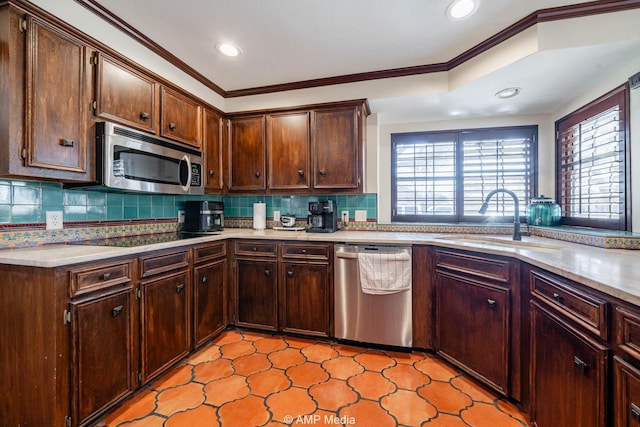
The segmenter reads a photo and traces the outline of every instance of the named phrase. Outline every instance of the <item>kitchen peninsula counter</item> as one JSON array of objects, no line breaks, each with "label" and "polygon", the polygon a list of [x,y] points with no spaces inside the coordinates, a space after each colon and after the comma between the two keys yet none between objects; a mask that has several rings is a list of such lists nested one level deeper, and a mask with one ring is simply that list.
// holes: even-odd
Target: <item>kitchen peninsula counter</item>
[{"label": "kitchen peninsula counter", "polygon": [[[360,243],[376,245],[429,245],[511,257],[584,284],[612,296],[640,306],[640,276],[637,272],[640,264],[640,252],[631,250],[605,249],[539,237],[523,237],[523,242],[541,246],[539,248],[515,247],[510,245],[511,236],[489,236],[495,241],[490,244],[472,240],[456,239],[454,234],[397,232],[355,231],[339,231],[335,233],[307,233],[303,231],[293,231],[238,229],[227,229],[220,234],[133,247],[115,247],[71,244],[54,244],[25,248],[0,250],[0,263],[13,265],[51,268],[85,262],[125,256],[137,256],[146,252],[192,245],[221,240],[236,239],[304,241],[323,241],[337,243]],[[504,239],[506,246],[499,246],[499,239]]]}]

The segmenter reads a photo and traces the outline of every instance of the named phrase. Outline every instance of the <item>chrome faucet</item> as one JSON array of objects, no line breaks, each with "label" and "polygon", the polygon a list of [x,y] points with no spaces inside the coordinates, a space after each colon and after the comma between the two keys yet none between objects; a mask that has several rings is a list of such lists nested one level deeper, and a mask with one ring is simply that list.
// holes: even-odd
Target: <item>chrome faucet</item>
[{"label": "chrome faucet", "polygon": [[492,196],[500,192],[506,193],[511,196],[514,200],[515,208],[514,215],[514,219],[513,240],[520,241],[523,234],[525,235],[529,235],[529,232],[520,232],[519,206],[519,201],[517,195],[512,191],[503,188],[499,188],[490,192],[487,196],[479,211],[481,215],[485,214],[487,210],[489,205],[489,201]]}]

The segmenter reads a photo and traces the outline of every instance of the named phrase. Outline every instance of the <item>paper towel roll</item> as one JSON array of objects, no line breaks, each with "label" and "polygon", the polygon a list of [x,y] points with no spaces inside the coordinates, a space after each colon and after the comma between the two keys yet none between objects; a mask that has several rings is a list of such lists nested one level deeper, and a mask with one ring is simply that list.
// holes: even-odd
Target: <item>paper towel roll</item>
[{"label": "paper towel roll", "polygon": [[256,230],[264,230],[266,227],[266,204],[262,202],[258,202],[253,204],[253,228]]}]

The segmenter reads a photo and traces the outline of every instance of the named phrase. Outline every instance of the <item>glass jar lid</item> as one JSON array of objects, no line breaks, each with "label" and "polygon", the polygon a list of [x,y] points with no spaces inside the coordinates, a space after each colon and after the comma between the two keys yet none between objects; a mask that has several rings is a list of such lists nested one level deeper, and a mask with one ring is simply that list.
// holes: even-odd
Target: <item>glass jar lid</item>
[{"label": "glass jar lid", "polygon": [[545,195],[540,195],[540,196],[532,198],[531,201],[532,204],[538,204],[536,203],[547,204],[554,204],[555,202],[555,200],[549,197],[543,196]]}]

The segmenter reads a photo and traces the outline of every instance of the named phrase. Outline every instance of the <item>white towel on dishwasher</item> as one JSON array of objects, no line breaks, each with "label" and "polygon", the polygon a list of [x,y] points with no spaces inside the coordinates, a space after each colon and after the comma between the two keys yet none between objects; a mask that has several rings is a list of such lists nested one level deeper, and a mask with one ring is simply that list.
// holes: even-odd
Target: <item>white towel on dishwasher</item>
[{"label": "white towel on dishwasher", "polygon": [[361,288],[363,292],[367,294],[380,295],[391,294],[406,291],[411,289],[411,256],[406,253],[400,253],[394,254],[371,252],[358,253],[358,266]]}]

